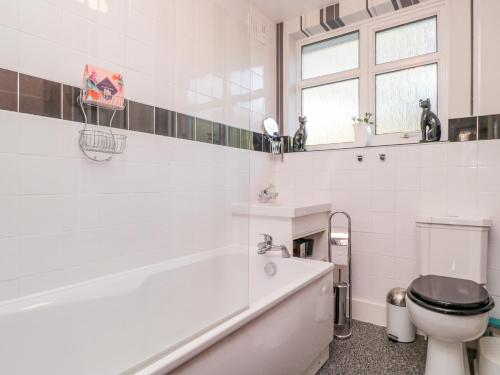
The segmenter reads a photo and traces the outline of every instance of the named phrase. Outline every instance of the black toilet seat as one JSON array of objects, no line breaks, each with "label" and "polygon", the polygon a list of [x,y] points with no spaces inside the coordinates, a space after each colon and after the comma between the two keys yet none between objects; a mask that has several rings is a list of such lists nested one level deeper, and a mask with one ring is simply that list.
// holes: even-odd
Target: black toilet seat
[{"label": "black toilet seat", "polygon": [[490,311],[494,306],[494,302],[485,288],[474,281],[434,275],[426,275],[415,279],[410,285],[407,292],[407,297],[412,301],[418,305],[432,311],[444,314],[468,316],[475,315]]}]

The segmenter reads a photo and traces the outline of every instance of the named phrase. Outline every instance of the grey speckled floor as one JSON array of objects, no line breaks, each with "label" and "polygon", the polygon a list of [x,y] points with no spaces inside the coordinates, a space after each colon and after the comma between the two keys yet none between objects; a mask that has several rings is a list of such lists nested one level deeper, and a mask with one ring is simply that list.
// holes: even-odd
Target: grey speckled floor
[{"label": "grey speckled floor", "polygon": [[427,343],[420,335],[415,342],[406,344],[393,342],[388,339],[385,332],[385,328],[353,320],[353,333],[351,338],[346,340],[334,340],[330,348],[330,359],[320,370],[316,375],[424,375]]}]

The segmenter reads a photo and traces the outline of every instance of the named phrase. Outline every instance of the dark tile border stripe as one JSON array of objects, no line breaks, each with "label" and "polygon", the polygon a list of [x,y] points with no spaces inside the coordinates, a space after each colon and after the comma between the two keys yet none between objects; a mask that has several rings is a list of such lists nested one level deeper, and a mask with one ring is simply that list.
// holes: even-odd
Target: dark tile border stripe
[{"label": "dark tile border stripe", "polygon": [[[126,110],[122,111],[116,111],[112,121],[111,126],[115,128],[127,130],[129,129],[129,119],[128,117],[129,101],[126,101]],[[109,125],[113,111],[108,109],[99,108],[98,113],[98,121],[99,125],[104,126],[109,126]],[[80,108],[77,109],[81,112]]]},{"label": "dark tile border stripe", "polygon": [[[112,126],[116,128],[196,141],[222,146],[259,151],[265,151],[263,134],[188,115],[170,110],[133,101],[127,100],[126,111],[117,111],[113,119]],[[4,110],[54,118],[83,123],[84,118],[76,101],[80,92],[79,88],[0,68],[0,110]],[[103,108],[87,107],[86,113],[89,124],[108,126],[112,112]]]},{"label": "dark tile border stripe", "polygon": [[172,137],[177,137],[176,126],[176,113],[172,111],[157,107],[155,107],[155,134]]},{"label": "dark tile border stripe", "polygon": [[195,122],[195,129],[196,141],[206,143],[213,143],[213,130],[214,126],[212,121],[205,120],[203,119],[199,119],[197,118]]},{"label": "dark tile border stripe", "polygon": [[63,84],[19,73],[19,112],[46,117],[61,118],[62,114],[61,108],[62,106],[62,85]]},{"label": "dark tile border stripe", "polygon": [[189,140],[195,141],[195,117],[187,115],[181,113],[177,113],[177,138]]},{"label": "dark tile border stripe", "polygon": [[242,148],[241,145],[241,138],[240,133],[241,135],[241,129],[239,128],[229,126],[227,129],[228,131],[228,145],[229,147],[238,148]]},{"label": "dark tile border stripe", "polygon": [[276,87],[276,105],[277,121],[280,129],[280,133],[284,135],[284,125],[283,121],[284,117],[284,98],[283,94],[284,90],[284,72],[283,68],[284,48],[284,24],[282,23],[277,24],[276,41],[277,48],[276,49],[276,78],[277,82]]},{"label": "dark tile border stripe", "polygon": [[[84,118],[80,108],[77,103],[77,98],[79,94],[79,90],[71,86],[63,85],[62,91],[63,93],[62,103],[63,113],[62,118],[66,120],[78,122],[84,122]],[[98,125],[98,119],[97,108],[89,105],[86,109],[86,114],[89,125],[90,124]]]},{"label": "dark tile border stripe", "polygon": [[473,141],[478,139],[478,134],[477,129],[478,117],[474,116],[470,117],[451,119],[448,122],[448,141],[452,142]]},{"label": "dark tile border stripe", "polygon": [[259,133],[253,132],[252,140],[253,146],[252,150],[253,149],[255,151],[263,151],[263,135]]},{"label": "dark tile border stripe", "polygon": [[0,68],[0,109],[12,111],[18,111],[18,76],[17,72],[15,72],[3,69]]},{"label": "dark tile border stripe", "polygon": [[500,139],[500,114],[495,114],[491,115],[474,116],[450,119],[448,121],[448,142],[459,142],[498,139]]},{"label": "dark tile border stripe", "polygon": [[243,149],[247,149],[251,150],[253,147],[253,143],[251,138],[252,134],[250,131],[243,129],[241,129],[240,132],[240,147]]},{"label": "dark tile border stripe", "polygon": [[154,134],[155,130],[154,116],[155,108],[151,106],[133,101],[129,101],[127,106],[128,116],[128,126],[130,130],[147,133]]},{"label": "dark tile border stripe", "polygon": [[481,140],[496,139],[500,139],[500,113],[495,115],[479,116],[478,119],[478,139]]},{"label": "dark tile border stripe", "polygon": [[228,146],[228,128],[226,125],[218,123],[214,123],[213,126],[213,143],[218,145],[227,146]]},{"label": "dark tile border stripe", "polygon": [[[116,111],[112,126],[117,128],[208,143],[223,146],[253,150],[259,152],[269,152],[269,141],[260,133],[223,124],[158,107],[132,101],[127,101],[127,111]],[[0,106],[0,110],[5,110],[61,119],[78,122],[83,122],[83,116],[75,100],[79,94],[79,88],[0,68]],[[448,120],[448,138],[450,142],[477,140],[500,139],[500,113],[486,116],[474,116]],[[87,111],[87,117],[90,124],[108,125],[111,112],[107,110],[90,107]],[[284,152],[292,152],[292,139],[285,135],[284,140]]]}]

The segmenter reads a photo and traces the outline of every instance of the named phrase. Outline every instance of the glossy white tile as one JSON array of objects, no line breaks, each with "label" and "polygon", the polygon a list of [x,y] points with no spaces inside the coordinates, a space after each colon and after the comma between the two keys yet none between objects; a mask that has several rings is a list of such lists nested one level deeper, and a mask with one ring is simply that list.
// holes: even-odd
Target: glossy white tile
[{"label": "glossy white tile", "polygon": [[0,25],[0,49],[2,52],[1,68],[17,71],[19,67],[19,32],[15,29],[8,27]]}]

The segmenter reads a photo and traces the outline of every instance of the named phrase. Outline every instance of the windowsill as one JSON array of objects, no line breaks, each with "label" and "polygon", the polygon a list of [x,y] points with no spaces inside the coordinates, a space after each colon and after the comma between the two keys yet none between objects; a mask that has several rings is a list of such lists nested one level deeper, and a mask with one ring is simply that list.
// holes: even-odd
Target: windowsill
[{"label": "windowsill", "polygon": [[355,146],[351,143],[332,144],[324,145],[318,145],[306,147],[306,152],[324,151],[341,150],[348,150],[355,149],[359,150],[385,147],[400,146],[417,145],[421,145],[440,144],[449,143],[449,140],[443,140],[436,142],[421,142],[415,139],[411,139],[406,142],[397,142],[377,143],[372,145],[364,146]]}]

